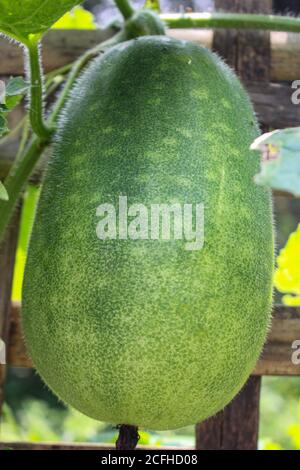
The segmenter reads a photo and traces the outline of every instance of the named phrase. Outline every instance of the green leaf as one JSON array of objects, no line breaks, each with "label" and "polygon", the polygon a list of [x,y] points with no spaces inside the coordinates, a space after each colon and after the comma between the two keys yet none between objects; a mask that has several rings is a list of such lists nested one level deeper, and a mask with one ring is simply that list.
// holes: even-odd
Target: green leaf
[{"label": "green leaf", "polygon": [[81,0],[0,0],[0,30],[4,33],[24,43],[27,43],[30,35],[35,35],[40,36],[48,29],[62,16],[69,10],[83,1]]},{"label": "green leaf", "polygon": [[29,87],[28,83],[22,78],[24,77],[14,77],[10,79],[9,80],[6,85],[6,99],[5,104],[7,108],[7,111],[10,111],[19,104],[23,97],[26,93],[28,91]]},{"label": "green leaf", "polygon": [[74,8],[69,12],[68,12],[53,25],[51,29],[96,29],[97,27],[95,21],[94,15],[80,6]]},{"label": "green leaf", "polygon": [[9,79],[7,83],[0,81],[0,138],[10,132],[7,125],[7,120],[5,116],[8,113],[19,104],[29,87],[22,77],[14,77]]},{"label": "green leaf", "polygon": [[14,108],[19,104],[23,97],[23,95],[19,95],[15,96],[10,96],[6,98],[6,112],[8,112],[12,110]]},{"label": "green leaf", "polygon": [[160,1],[158,0],[146,0],[144,7],[144,8],[149,9],[155,11],[159,13],[161,11],[160,6]]},{"label": "green leaf", "polygon": [[4,82],[0,82],[0,90],[1,94],[0,105],[0,112],[5,113],[10,111],[19,104],[27,90],[28,90],[29,86],[22,77],[15,77],[10,79],[6,85]]},{"label": "green leaf", "polygon": [[5,117],[1,114],[0,115],[0,138],[9,132],[9,130],[7,126],[7,121]]},{"label": "green leaf", "polygon": [[28,83],[22,78],[24,77],[12,77],[14,78],[10,78],[6,85],[6,97],[9,96],[23,95],[28,91],[29,87]]},{"label": "green leaf", "polygon": [[300,305],[300,225],[299,223],[297,230],[290,235],[285,247],[281,250],[277,259],[277,268],[274,275],[274,284],[278,291],[287,294],[282,297],[283,304],[292,305]]},{"label": "green leaf", "polygon": [[251,146],[252,150],[258,150],[262,151],[261,169],[260,173],[255,176],[255,182],[260,185],[266,186],[274,189],[290,193],[297,197],[300,197],[300,127],[295,128],[290,128],[282,130],[278,130],[264,134],[255,140]]},{"label": "green leaf", "polygon": [[0,200],[8,201],[9,197],[6,189],[2,182],[0,180]]}]

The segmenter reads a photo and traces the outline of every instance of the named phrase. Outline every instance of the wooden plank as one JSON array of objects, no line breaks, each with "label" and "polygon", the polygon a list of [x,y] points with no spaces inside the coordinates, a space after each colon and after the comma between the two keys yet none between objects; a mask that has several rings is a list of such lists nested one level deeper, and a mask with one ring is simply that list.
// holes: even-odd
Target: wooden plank
[{"label": "wooden plank", "polygon": [[[270,76],[272,81],[291,81],[299,79],[300,71],[300,34],[296,33],[276,32],[270,32],[270,45],[271,49],[270,58]],[[209,48],[212,48],[213,38],[213,31],[209,29],[194,29],[172,29],[168,30],[168,35],[181,39],[190,40],[203,45]],[[259,32],[255,31],[253,35],[259,35]]]},{"label": "wooden plank", "polygon": [[[15,215],[6,235],[5,239],[0,248],[0,337],[4,342],[6,346],[6,352],[9,348],[10,313],[11,307],[11,291],[16,248],[18,236],[19,222],[19,211],[18,209]],[[6,372],[6,364],[0,364],[0,413],[1,415],[1,410],[4,400],[4,387]]]},{"label": "wooden plank", "polygon": [[[101,444],[79,443],[49,443],[15,442],[0,442],[0,450],[6,450],[10,449],[15,450],[97,450],[95,451],[104,450],[115,450],[115,446],[111,444]],[[170,450],[174,451],[179,450],[183,450],[183,448],[172,446],[163,446],[165,447],[158,446],[138,445],[136,449],[147,450]],[[185,447],[186,450],[193,449],[190,447]]]},{"label": "wooden plank", "polygon": [[248,91],[260,124],[262,127],[281,128],[298,126],[300,121],[300,107],[292,103],[291,100],[292,91],[290,85],[286,84],[250,81],[245,80],[244,83]]},{"label": "wooden plank", "polygon": [[[116,30],[111,29],[103,30],[63,30],[55,29],[48,32],[45,36],[42,43],[42,57],[45,73],[72,62],[88,49],[105,40],[112,36]],[[0,75],[22,75],[24,72],[24,58],[23,49],[16,44],[1,36],[0,41]]]},{"label": "wooden plank", "polygon": [[[223,57],[228,64],[232,66],[243,80],[270,81],[271,48],[270,43],[270,33],[262,31],[234,30],[218,30],[216,29],[214,33],[212,48]],[[222,0],[215,0],[215,9],[229,12],[248,13],[256,12],[266,14],[272,10],[272,0],[250,0],[246,2],[239,0],[231,0],[230,2]]]},{"label": "wooden plank", "polygon": [[[257,364],[252,375],[278,375],[295,376],[300,375],[300,364],[293,364],[292,357],[294,350],[292,347],[293,342],[300,339],[300,307],[288,307],[280,305],[275,305],[272,323],[269,334],[260,359]],[[8,354],[8,365],[15,367],[32,367],[32,364],[27,355],[21,327],[20,314],[21,306],[17,303],[13,303],[11,311],[10,336]]]},{"label": "wooden plank", "polygon": [[284,375],[295,376],[300,375],[300,364],[293,363],[293,354],[295,353],[295,349],[293,349],[293,343],[298,340],[300,340],[300,307],[286,307],[278,305],[275,308],[272,323],[272,327],[269,332],[268,339],[265,345],[260,359],[255,369],[254,374],[259,375]]},{"label": "wooden plank", "polygon": [[196,449],[201,450],[255,450],[257,446],[259,414],[259,408],[258,406],[260,394],[260,383],[256,377],[250,377],[248,381],[242,390],[225,409],[206,421],[196,426]]},{"label": "wooden plank", "polygon": [[[43,62],[46,73],[47,72],[73,61],[83,52],[87,49],[110,37],[114,31],[110,30],[100,31],[102,30],[52,30],[45,37],[43,41]],[[272,81],[278,81],[295,80],[299,79],[300,71],[300,35],[295,33],[275,32],[271,32],[270,36],[271,40],[270,75]],[[22,74],[24,70],[23,65],[23,53],[21,49],[13,43],[4,38],[0,38],[0,75],[15,75]],[[212,48],[213,30],[189,29],[172,29],[167,32],[171,36],[183,39],[192,40],[205,46]],[[260,31],[254,31],[253,37],[261,35]]]},{"label": "wooden plank", "polygon": [[11,313],[10,328],[9,345],[7,357],[7,361],[10,366],[32,368],[33,366],[31,360],[29,359],[23,337],[21,322],[21,315],[20,317],[21,305],[18,303],[12,303]]},{"label": "wooden plank", "polygon": [[300,73],[300,34],[295,33],[277,32],[271,32],[271,76],[274,81],[298,80]]}]

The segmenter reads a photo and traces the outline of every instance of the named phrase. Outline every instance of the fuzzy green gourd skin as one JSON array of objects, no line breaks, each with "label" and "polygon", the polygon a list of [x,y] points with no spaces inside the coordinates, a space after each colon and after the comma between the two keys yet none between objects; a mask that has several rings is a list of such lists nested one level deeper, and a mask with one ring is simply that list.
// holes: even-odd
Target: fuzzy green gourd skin
[{"label": "fuzzy green gourd skin", "polygon": [[[233,72],[213,53],[194,44],[165,37],[146,37],[119,45],[94,62],[78,81],[61,119],[58,135],[43,187],[29,251],[23,291],[23,321],[26,341],[35,366],[47,384],[61,399],[87,415],[105,422],[133,424],[157,430],[182,427],[202,420],[222,409],[240,389],[253,369],[265,339],[270,314],[273,254],[272,216],[269,192],[255,185],[252,178],[259,168],[259,156],[248,148],[259,131],[247,96]],[[100,241],[96,235],[97,218],[96,209],[100,203],[113,203],[117,208],[119,195],[128,195],[128,204],[139,203],[205,203],[205,238],[203,250],[187,252],[184,241],[114,240]]]}]

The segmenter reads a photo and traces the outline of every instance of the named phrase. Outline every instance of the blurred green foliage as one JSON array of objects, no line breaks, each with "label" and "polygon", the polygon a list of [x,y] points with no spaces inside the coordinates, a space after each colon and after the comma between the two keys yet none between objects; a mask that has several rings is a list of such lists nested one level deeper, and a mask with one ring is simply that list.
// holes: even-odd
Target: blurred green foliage
[{"label": "blurred green foliage", "polygon": [[300,225],[299,223],[297,230],[290,235],[285,247],[281,250],[277,260],[277,267],[274,278],[274,284],[277,289],[285,294],[282,299],[283,303],[291,306],[300,305]]},{"label": "blurred green foliage", "polygon": [[21,292],[27,251],[35,213],[37,203],[39,195],[39,189],[35,186],[29,185],[24,195],[23,200],[20,228],[18,243],[16,254],[16,258],[14,274],[12,295],[12,299],[16,301],[21,301]]},{"label": "blurred green foliage", "polygon": [[265,450],[278,450],[282,449],[293,450],[300,450],[300,377],[264,377],[260,405],[261,410],[260,423],[260,447]]},{"label": "blurred green foliage", "polygon": [[52,29],[96,29],[97,27],[94,16],[93,14],[82,7],[81,6],[77,6],[60,18],[52,27]]},{"label": "blurred green foliage", "polygon": [[150,9],[159,13],[161,11],[160,6],[160,1],[158,0],[146,0],[144,6],[144,8]]},{"label": "blurred green foliage", "polygon": [[[4,404],[0,435],[1,440],[6,442],[13,441],[44,442],[75,442],[104,443],[115,443],[118,433],[116,426],[109,425],[101,423],[83,415],[74,409],[68,409],[64,410],[51,407],[45,401],[39,400],[26,400],[16,414],[12,410],[7,404]],[[183,441],[183,445],[192,446],[193,441],[193,437],[190,431],[190,437],[169,432],[163,433],[148,432],[139,430],[140,438],[139,443],[145,445],[180,445]]]}]

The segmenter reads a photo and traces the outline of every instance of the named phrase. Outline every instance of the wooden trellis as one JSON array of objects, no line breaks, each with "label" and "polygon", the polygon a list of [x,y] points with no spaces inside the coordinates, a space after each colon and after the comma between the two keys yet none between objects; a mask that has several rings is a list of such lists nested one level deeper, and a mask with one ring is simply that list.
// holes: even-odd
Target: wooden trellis
[{"label": "wooden trellis", "polygon": [[[292,90],[289,82],[300,78],[300,35],[281,33],[273,33],[245,31],[171,30],[169,34],[176,37],[194,40],[216,50],[236,70],[249,91],[261,124],[264,129],[300,125],[300,107],[291,103]],[[300,366],[292,363],[292,343],[300,338],[300,309],[275,305],[272,326],[262,354],[251,377],[239,395],[221,412],[214,417],[196,426],[195,449],[256,449],[258,436],[260,384],[262,375],[300,375]],[[0,337],[6,342],[8,367],[31,367],[22,338],[20,323],[20,314],[21,306],[10,302],[13,269],[18,231],[19,211],[17,211],[0,251]],[[44,66],[47,72],[72,61],[87,49],[111,35],[114,31],[63,31],[55,30],[48,33],[44,40],[43,48]],[[0,38],[0,76],[18,75],[23,73],[23,61],[21,51],[13,44]],[[272,12],[272,0],[234,0],[230,1],[215,0],[216,7],[223,10],[243,12]],[[110,449],[107,445],[94,445],[10,443],[0,443],[0,449],[9,447],[17,449]],[[7,173],[16,151],[17,141],[13,141],[8,145],[0,145],[0,178]],[[0,365],[0,409],[4,399],[3,392],[6,366]]]}]

